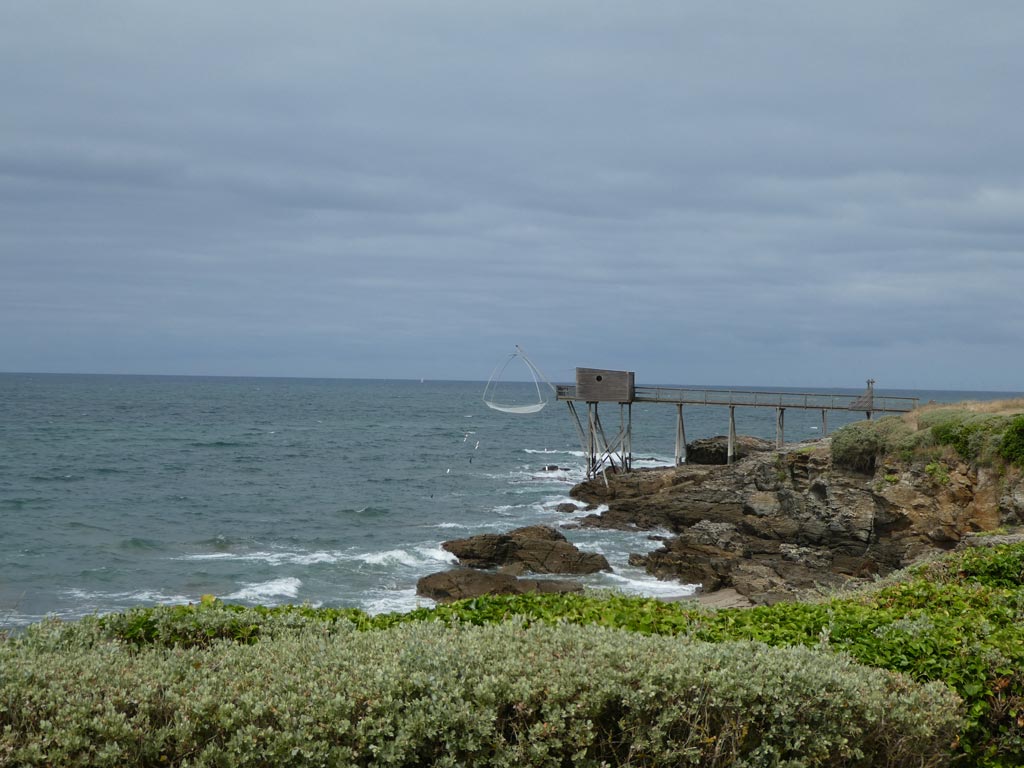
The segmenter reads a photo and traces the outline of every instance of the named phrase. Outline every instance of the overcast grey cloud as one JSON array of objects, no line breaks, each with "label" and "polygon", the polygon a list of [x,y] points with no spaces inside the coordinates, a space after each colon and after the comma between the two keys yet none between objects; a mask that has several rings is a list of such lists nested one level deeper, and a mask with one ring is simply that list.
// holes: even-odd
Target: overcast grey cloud
[{"label": "overcast grey cloud", "polygon": [[567,379],[576,364],[634,369],[640,382],[854,387],[873,375],[882,387],[1024,390],[1024,104],[1019,95],[1024,62],[1024,6],[1015,1],[963,2],[475,2],[51,2],[7,0],[0,12],[0,370],[479,379],[517,342],[554,378]]}]

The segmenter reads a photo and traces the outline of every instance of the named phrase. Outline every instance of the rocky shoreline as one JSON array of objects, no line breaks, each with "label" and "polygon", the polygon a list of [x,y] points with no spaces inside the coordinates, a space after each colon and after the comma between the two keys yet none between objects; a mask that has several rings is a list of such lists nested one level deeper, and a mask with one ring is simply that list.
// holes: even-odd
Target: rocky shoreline
[{"label": "rocky shoreline", "polygon": [[[757,438],[744,438],[739,460],[732,464],[698,463],[607,476],[575,486],[570,494],[584,505],[605,505],[606,510],[579,518],[573,525],[631,531],[644,530],[668,532],[658,550],[631,555],[629,562],[662,579],[703,585],[697,599],[716,606],[769,604],[798,598],[809,590],[836,589],[902,568],[928,553],[953,549],[966,535],[1024,523],[1024,482],[1017,467],[978,467],[950,455],[932,464],[883,456],[869,473],[834,466],[828,439],[779,449]],[[479,594],[533,591],[580,591],[580,585],[572,580],[521,578],[525,574],[581,574],[609,568],[603,556],[579,551],[552,527],[533,526],[500,535],[485,535],[444,543],[464,567],[422,578],[417,593],[443,602]],[[692,461],[725,461],[720,439],[714,438],[687,451]]]}]

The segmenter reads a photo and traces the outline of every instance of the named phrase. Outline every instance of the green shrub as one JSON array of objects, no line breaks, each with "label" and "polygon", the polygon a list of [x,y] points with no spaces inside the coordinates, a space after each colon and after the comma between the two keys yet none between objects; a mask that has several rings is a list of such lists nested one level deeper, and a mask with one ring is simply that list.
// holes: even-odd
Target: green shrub
[{"label": "green shrub", "polygon": [[220,640],[230,640],[244,645],[309,626],[318,626],[320,631],[327,631],[335,625],[346,628],[353,626],[360,629],[380,629],[409,619],[400,615],[385,615],[373,617],[356,608],[314,608],[307,606],[248,607],[223,603],[208,595],[197,604],[133,608],[124,613],[84,619],[82,626],[97,622],[104,634],[138,646],[153,645],[188,648],[208,646]]},{"label": "green shrub", "polygon": [[1024,415],[1015,418],[1010,422],[1002,436],[998,450],[999,454],[1005,461],[1024,468]]},{"label": "green shrub", "polygon": [[873,423],[869,421],[863,421],[844,426],[833,434],[831,441],[832,462],[834,466],[859,472],[870,473],[874,471],[877,456],[883,451],[884,445]]},{"label": "green shrub", "polygon": [[92,625],[94,643],[68,648],[66,628],[51,623],[27,637],[0,645],[0,761],[20,765],[421,766],[425,765],[550,766],[577,765],[716,766],[934,766],[947,761],[949,735],[959,728],[958,700],[944,685],[917,685],[905,677],[859,666],[845,656],[802,648],[776,649],[753,643],[712,644],[568,625],[527,627],[517,621],[482,627],[419,622],[380,632],[358,632],[349,627],[326,636],[309,626],[251,645],[220,641],[203,648],[136,647],[101,641],[99,625]]},{"label": "green shrub", "polygon": [[851,470],[870,473],[874,471],[876,460],[884,456],[895,456],[908,461],[919,455],[930,439],[930,434],[916,430],[900,416],[887,416],[877,420],[856,422],[841,428],[832,437],[832,456],[834,465]]},{"label": "green shrub", "polygon": [[932,461],[925,466],[925,471],[937,484],[946,485],[950,482],[949,468],[943,461]]},{"label": "green shrub", "polygon": [[984,464],[992,463],[997,454],[1000,439],[1008,423],[1007,417],[981,414],[958,410],[937,411],[932,418],[936,421],[930,428],[935,441],[939,444],[952,446],[959,456],[969,461]]},{"label": "green shrub", "polygon": [[945,561],[947,574],[952,567],[956,569],[955,577],[957,581],[999,589],[1018,590],[1024,585],[1024,546],[975,547],[967,549],[956,558]]}]

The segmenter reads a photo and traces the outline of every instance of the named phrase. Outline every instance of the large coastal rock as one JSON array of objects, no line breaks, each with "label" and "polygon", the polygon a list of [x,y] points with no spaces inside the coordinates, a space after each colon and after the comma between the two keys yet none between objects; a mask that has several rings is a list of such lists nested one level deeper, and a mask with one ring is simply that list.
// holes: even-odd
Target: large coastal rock
[{"label": "large coastal rock", "polygon": [[541,579],[523,579],[507,573],[498,573],[478,570],[471,568],[460,568],[424,576],[417,583],[417,594],[444,603],[491,594],[517,594],[533,592],[550,593],[582,592],[582,586],[577,582],[569,580]]},{"label": "large coastal rock", "polygon": [[444,542],[442,547],[457,557],[462,567],[422,577],[417,584],[417,594],[443,603],[490,594],[551,593],[580,592],[583,588],[580,583],[570,580],[519,578],[522,573],[549,574],[588,574],[611,569],[607,561],[601,554],[583,552],[566,540],[564,535],[550,526],[529,526],[501,534],[486,534]]},{"label": "large coastal rock", "polygon": [[[718,436],[709,438],[699,439],[687,444],[686,449],[686,462],[690,464],[719,465],[728,464],[728,436]],[[755,453],[774,450],[775,446],[774,442],[751,436],[741,435],[736,438],[734,446],[734,460],[739,460]]]},{"label": "large coastal rock", "polygon": [[631,562],[662,578],[702,584],[706,591],[730,587],[760,604],[789,598],[796,591],[820,585],[835,586],[852,580],[904,567],[926,552],[954,548],[968,533],[1024,523],[1024,482],[1019,469],[994,470],[974,467],[955,458],[928,464],[881,460],[872,475],[834,468],[827,440],[812,444],[756,454],[729,466],[690,466],[613,475],[576,486],[572,493],[579,500],[609,505],[605,513],[582,518],[583,525],[631,530],[665,529],[675,535],[651,553],[632,555]]},{"label": "large coastal rock", "polygon": [[442,547],[457,557],[461,565],[476,568],[488,569],[499,568],[514,575],[530,572],[540,574],[588,574],[611,569],[604,555],[597,553],[583,552],[566,540],[563,534],[551,527],[539,525],[521,528],[502,534],[487,534],[443,542]]}]

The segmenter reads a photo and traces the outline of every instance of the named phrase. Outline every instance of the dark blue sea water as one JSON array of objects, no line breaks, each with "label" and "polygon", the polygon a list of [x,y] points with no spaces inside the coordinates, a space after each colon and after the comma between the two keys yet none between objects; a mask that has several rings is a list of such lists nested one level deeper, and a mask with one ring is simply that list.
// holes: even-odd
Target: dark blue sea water
[{"label": "dark blue sea water", "polygon": [[[563,524],[570,518],[554,509],[583,475],[582,450],[564,404],[554,402],[536,415],[512,415],[489,410],[482,401],[483,382],[446,382],[15,374],[0,374],[0,628],[25,625],[51,613],[68,618],[143,604],[188,602],[207,594],[242,603],[306,602],[318,605],[357,606],[373,612],[403,610],[430,602],[414,596],[417,578],[446,567],[451,559],[440,545],[446,539],[537,523]],[[658,582],[626,564],[628,553],[658,546],[646,534],[567,530],[567,535],[582,548],[606,553],[615,571],[587,578],[589,585],[645,594],[686,594],[690,586]],[[676,410],[669,405],[634,405],[634,453],[641,467],[672,463]],[[688,439],[725,433],[728,419],[723,409],[686,407]],[[737,409],[738,432],[773,437],[776,417],[772,409]],[[820,413],[787,410],[787,440],[816,438]],[[992,393],[894,393],[944,401],[1001,397]],[[829,429],[860,416],[832,414]]]}]

